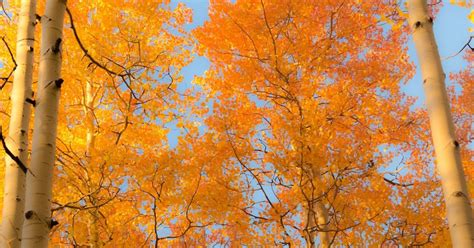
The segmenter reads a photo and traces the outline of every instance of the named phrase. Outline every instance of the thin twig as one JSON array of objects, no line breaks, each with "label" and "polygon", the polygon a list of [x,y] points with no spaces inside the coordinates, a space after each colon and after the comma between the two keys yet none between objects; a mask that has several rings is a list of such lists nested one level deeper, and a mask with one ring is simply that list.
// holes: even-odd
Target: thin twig
[{"label": "thin twig", "polygon": [[3,0],[0,0],[0,5],[4,14],[7,18],[10,22],[11,20],[11,19],[7,12],[6,11],[4,7]]},{"label": "thin twig", "polygon": [[127,75],[122,73],[117,73],[111,70],[104,65],[103,65],[91,56],[88,51],[83,44],[77,32],[76,28],[74,24],[72,13],[68,7],[66,7],[66,11],[69,17],[71,28],[78,44],[83,52],[84,52],[84,56],[86,56],[92,63],[96,65],[100,68],[104,70],[108,73],[117,76],[123,77]]},{"label": "thin twig", "polygon": [[2,40],[3,42],[7,48],[8,51],[11,57],[13,64],[14,62],[14,64],[16,68],[17,64],[12,51],[5,39],[4,35],[2,38]]},{"label": "thin twig", "polygon": [[[3,147],[6,153],[19,167],[25,174],[27,173],[28,169],[18,156],[15,156],[12,152],[7,146],[2,132],[2,128],[0,125],[0,139]],[[31,174],[31,171],[30,172]]]},{"label": "thin twig", "polygon": [[474,46],[473,48],[470,44],[474,37],[474,36],[470,36],[469,40],[465,43],[463,47],[456,53],[447,57],[442,58],[442,60],[447,60],[452,58],[458,55],[465,49],[468,47],[471,49],[471,52],[474,52]]},{"label": "thin twig", "polygon": [[402,187],[407,187],[412,186],[415,184],[413,183],[409,183],[403,184],[405,183],[399,183],[391,180],[384,177],[384,179],[383,177],[384,181],[392,185]]},{"label": "thin twig", "polygon": [[11,49],[6,40],[4,36],[1,39],[6,47],[10,55],[10,57],[13,63],[14,63],[14,67],[12,69],[9,73],[7,77],[1,78],[5,81],[0,85],[0,89],[1,91],[4,87],[9,81],[9,80],[13,74],[16,69],[17,65],[15,58]]}]

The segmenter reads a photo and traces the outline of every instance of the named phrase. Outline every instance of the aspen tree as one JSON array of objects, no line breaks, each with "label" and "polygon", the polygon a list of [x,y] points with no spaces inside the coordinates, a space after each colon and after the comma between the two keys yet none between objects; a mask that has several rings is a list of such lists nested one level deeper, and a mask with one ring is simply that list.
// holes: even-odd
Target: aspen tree
[{"label": "aspen tree", "polygon": [[[95,147],[95,132],[96,128],[94,122],[94,89],[92,81],[86,81],[86,87],[84,101],[84,110],[86,126],[87,130],[86,137],[86,166],[91,166],[92,154]],[[97,208],[92,208],[90,211],[89,227],[89,231],[90,243],[92,247],[101,247],[98,225],[99,225],[99,212]],[[95,201],[91,204],[95,205],[97,200],[96,193],[92,192],[92,188],[90,191],[92,201]],[[91,182],[93,189],[96,185]]]},{"label": "aspen tree", "polygon": [[62,35],[64,20],[64,16],[66,5],[66,0],[47,0],[46,7],[45,15],[41,19],[42,27],[42,31],[39,72],[38,93],[36,100],[36,108],[33,135],[31,162],[30,170],[33,172],[27,175],[26,188],[25,217],[23,228],[22,243],[22,247],[47,247],[50,228],[54,225],[51,215],[52,175],[55,156],[57,125],[57,116],[60,92],[60,88],[63,81],[60,76],[61,66]]},{"label": "aspen tree", "polygon": [[447,211],[447,216],[453,247],[474,247],[474,229],[472,217],[472,210],[460,156],[460,147],[456,137],[446,90],[445,85],[445,75],[443,71],[438,50],[433,31],[433,20],[429,14],[426,0],[411,0],[409,3],[409,23],[413,31],[413,37],[418,56],[420,62],[427,107],[429,115],[432,135],[437,161],[437,168],[441,177],[443,190]]},{"label": "aspen tree", "polygon": [[[330,246],[330,236],[327,230],[327,225],[329,222],[327,210],[323,203],[319,202],[309,204],[308,220],[308,224],[307,247],[311,248],[315,246],[316,234],[318,234],[321,248],[326,248]],[[315,231],[317,228],[318,232]]]},{"label": "aspen tree", "polygon": [[[323,245],[324,233],[329,235],[329,244],[336,247],[350,244],[381,245],[386,240],[401,236],[390,228],[390,236],[385,236],[387,226],[400,218],[400,213],[412,213],[406,221],[418,223],[424,227],[408,233],[405,228],[403,240],[396,239],[397,245],[418,245],[440,236],[431,234],[431,227],[408,207],[391,200],[393,195],[399,195],[401,183],[421,182],[419,177],[409,177],[387,182],[377,170],[406,150],[381,153],[380,146],[401,146],[407,150],[416,133],[409,129],[417,116],[408,110],[412,102],[400,92],[400,81],[411,73],[411,66],[406,62],[404,44],[407,32],[401,28],[386,29],[379,26],[380,20],[398,20],[402,13],[397,11],[398,6],[384,1],[306,1],[303,5],[299,1],[283,0],[250,0],[233,3],[226,1],[212,1],[209,21],[195,31],[203,55],[209,59],[211,68],[201,80],[197,81],[213,102],[213,114],[204,117],[207,129],[215,136],[209,139],[222,147],[231,142],[234,149],[224,155],[236,162],[234,170],[253,178],[257,185],[247,184],[251,188],[267,196],[256,209],[253,199],[243,200],[244,212],[249,218],[249,229],[258,230],[251,240],[238,239],[231,245],[306,247],[311,241],[313,246]],[[326,207],[329,221],[322,221],[324,215],[313,206],[320,202]],[[414,191],[420,196],[426,194],[422,185]],[[227,136],[226,141],[215,138],[220,132]],[[402,191],[411,193],[412,187],[408,186]],[[344,230],[350,230],[350,234],[344,235]],[[395,18],[386,16],[394,12]]]},{"label": "aspen tree", "polygon": [[330,246],[330,236],[328,232],[327,231],[327,226],[329,222],[327,210],[323,203],[319,202],[317,204],[316,202],[314,207],[317,215],[316,217],[318,226],[320,229],[319,235],[320,239],[320,247],[325,248]]},{"label": "aspen tree", "polygon": [[[16,56],[17,66],[15,71],[11,96],[12,105],[8,136],[6,140],[7,145],[14,155],[18,157],[25,166],[27,164],[28,156],[28,136],[29,122],[31,111],[31,104],[25,101],[32,96],[32,81],[34,54],[33,48],[34,46],[35,18],[36,10],[36,0],[22,0],[19,17],[17,37]],[[23,219],[25,188],[25,172],[21,169],[19,165],[8,156],[6,155],[5,182],[2,227],[2,231],[1,247],[19,247],[21,240],[21,232]]]},{"label": "aspen tree", "polygon": [[[330,246],[330,235],[327,229],[329,222],[329,218],[327,210],[324,204],[321,200],[317,200],[317,196],[322,194],[314,188],[311,191],[311,197],[308,199],[307,224],[306,247],[310,248],[315,247],[316,236],[319,236],[319,247],[326,248]],[[311,177],[316,177],[314,176],[321,174],[314,168],[312,168],[311,173]]]}]

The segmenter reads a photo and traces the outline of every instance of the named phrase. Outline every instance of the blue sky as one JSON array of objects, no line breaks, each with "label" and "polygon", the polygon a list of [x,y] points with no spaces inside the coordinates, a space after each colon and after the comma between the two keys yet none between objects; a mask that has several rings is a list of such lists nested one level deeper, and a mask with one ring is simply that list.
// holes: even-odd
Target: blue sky
[{"label": "blue sky", "polygon": [[[186,28],[190,30],[202,25],[205,21],[209,19],[208,14],[209,0],[172,0],[172,4],[175,5],[179,3],[185,3],[189,7],[193,9],[193,23]],[[208,70],[209,64],[208,59],[201,57],[196,56],[193,62],[189,65],[183,70],[184,80],[185,82],[189,83],[193,80],[194,76],[198,76],[203,75],[204,71]]]},{"label": "blue sky", "polygon": [[[456,53],[464,45],[471,35],[468,31],[471,24],[467,18],[470,9],[460,7],[445,3],[445,6],[442,7],[435,20],[434,29],[441,57],[444,58]],[[194,10],[193,24],[188,26],[189,30],[203,24],[209,18],[207,13],[209,4],[209,0],[172,0],[173,5],[182,2]],[[209,68],[209,63],[206,58],[198,57],[192,63],[183,70],[185,85],[190,85],[194,77],[202,75]],[[417,67],[416,75],[402,88],[408,95],[419,97],[415,107],[424,107],[424,98],[420,72]],[[457,57],[442,61],[445,72],[448,76],[451,72],[456,72],[466,68],[467,64],[463,59],[462,55],[455,56]],[[411,36],[408,45],[410,58],[418,68],[418,60]],[[172,147],[176,145],[176,137],[180,131],[173,128],[169,134],[169,140]],[[264,197],[258,194],[254,196],[257,200]],[[400,161],[394,161],[394,164],[390,165],[388,169]],[[445,83],[450,84],[449,80]]]},{"label": "blue sky", "polygon": [[[441,58],[445,58],[458,52],[467,41],[471,35],[468,30],[472,25],[467,18],[469,12],[469,8],[463,8],[446,3],[441,9],[435,20],[434,29],[435,35]],[[422,104],[424,99],[421,81],[422,81],[419,69],[417,69],[417,73],[410,81],[404,89],[408,94],[418,96],[420,98],[417,104]],[[463,60],[462,54],[447,60],[442,60],[443,67],[446,74],[448,75],[453,72],[457,72],[467,67],[467,62]],[[411,37],[408,46],[409,44],[409,54],[412,61],[418,66],[418,60],[416,56],[416,52]],[[449,84],[449,77],[445,83]]]},{"label": "blue sky", "polygon": [[[445,0],[444,6],[442,7],[435,20],[434,29],[441,57],[443,58],[456,53],[466,42],[471,35],[468,30],[472,25],[467,18],[470,9],[456,6],[450,4]],[[201,25],[209,19],[208,14],[209,0],[172,0],[173,6],[181,2],[193,9],[194,14],[193,19],[193,23],[186,28],[192,29]],[[202,75],[209,68],[209,62],[206,58],[200,57],[196,57],[194,61],[183,70],[184,79],[185,83],[180,87],[186,87],[190,85],[194,77]],[[421,76],[418,68],[417,72],[414,76],[403,89],[408,95],[417,96],[418,100],[415,105],[418,107],[423,107],[424,99]],[[463,60],[462,54],[455,57],[441,62],[447,75],[461,70],[467,66],[467,62]],[[418,66],[418,61],[416,56],[416,52],[411,37],[408,44],[410,59]],[[172,128],[169,134],[169,140],[172,147],[177,143],[176,137],[180,131]],[[449,80],[445,83],[450,84]]]},{"label": "blue sky", "polygon": [[[471,34],[467,30],[472,26],[467,17],[469,13],[469,9],[445,3],[438,14],[435,22],[434,29],[441,57],[446,57],[456,53],[466,42]],[[207,13],[209,4],[209,0],[173,0],[173,5],[180,2],[185,3],[188,7],[192,8],[194,13],[193,24],[188,26],[189,30],[201,25],[209,18]],[[193,79],[195,75],[201,75],[208,68],[209,64],[207,60],[201,57],[196,59],[192,64],[184,69],[185,81],[189,82]],[[416,74],[404,89],[408,94],[420,97],[419,105],[423,99],[421,77],[418,69]],[[462,55],[460,55],[450,59],[442,61],[444,69],[447,74],[458,71],[467,66],[467,63],[463,60]],[[411,59],[417,64],[418,62],[411,37],[409,43],[409,54]]]},{"label": "blue sky", "polygon": [[[446,3],[442,8],[435,21],[435,33],[440,52],[442,58],[456,53],[466,42],[471,34],[467,30],[473,25],[466,19],[470,9],[454,6]],[[181,2],[193,9],[194,14],[193,23],[186,28],[192,29],[203,24],[208,18],[208,12],[209,0],[172,0],[173,6]],[[209,68],[209,63],[206,58],[200,57],[196,57],[194,61],[183,70],[185,84],[181,87],[186,87],[190,85],[195,76],[200,76]],[[416,74],[403,89],[410,95],[420,97],[416,105],[420,107],[423,106],[423,92],[421,80],[421,76],[418,69]],[[450,59],[442,61],[444,69],[447,74],[461,70],[467,66],[467,62],[463,61],[462,55]],[[168,138],[172,147],[176,145],[178,136],[181,132],[175,127],[171,126],[172,129]],[[417,66],[418,62],[411,38],[408,44],[410,58]],[[160,233],[162,236],[168,234],[168,229]],[[255,198],[264,198],[260,195],[256,195]],[[128,187],[125,183],[123,187]]]}]

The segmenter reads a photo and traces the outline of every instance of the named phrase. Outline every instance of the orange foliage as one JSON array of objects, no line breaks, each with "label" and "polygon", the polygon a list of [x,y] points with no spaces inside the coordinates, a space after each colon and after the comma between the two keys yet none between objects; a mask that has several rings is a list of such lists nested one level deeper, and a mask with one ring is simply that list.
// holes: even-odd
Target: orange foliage
[{"label": "orange foliage", "polygon": [[[64,83],[61,94],[52,216],[60,223],[51,230],[51,246],[122,246],[127,247],[159,245],[176,247],[220,245],[227,246],[302,246],[308,242],[307,236],[328,232],[334,246],[366,244],[371,247],[381,247],[450,244],[440,186],[433,167],[433,152],[426,113],[412,109],[415,98],[406,96],[399,88],[413,76],[414,67],[408,60],[406,44],[409,33],[400,6],[389,0],[299,0],[211,0],[209,20],[190,35],[184,27],[192,21],[192,12],[182,4],[172,8],[169,0],[134,0],[96,1],[69,1],[74,28],[68,16],[64,33],[63,72]],[[463,159],[472,194],[473,178],[472,150],[467,144],[472,141],[472,62],[471,67],[453,77],[462,87],[462,94],[453,94],[453,102],[460,140],[465,147]],[[183,80],[181,70],[192,61],[194,45],[198,54],[208,58],[212,67],[184,93],[178,93],[178,86]],[[17,3],[9,1],[12,20],[1,17],[0,31],[14,52]],[[316,203],[322,204],[329,214],[326,225],[310,225],[311,206]],[[9,110],[8,92],[11,85],[7,84],[0,94],[0,123],[5,129]],[[0,54],[2,78],[11,68],[10,54],[3,47]],[[169,125],[180,130],[177,147],[169,147]]]}]

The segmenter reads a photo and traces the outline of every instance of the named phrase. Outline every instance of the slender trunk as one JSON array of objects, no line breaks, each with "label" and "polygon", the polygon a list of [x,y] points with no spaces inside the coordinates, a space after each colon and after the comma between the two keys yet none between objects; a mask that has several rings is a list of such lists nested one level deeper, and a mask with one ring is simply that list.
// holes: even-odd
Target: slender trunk
[{"label": "slender trunk", "polygon": [[97,209],[93,209],[88,213],[90,214],[89,221],[89,235],[91,247],[96,248],[97,248],[101,247],[101,243],[100,243],[98,226],[99,218],[99,214]]},{"label": "slender trunk", "polygon": [[[324,194],[314,186],[319,183],[315,181],[309,185],[311,185],[309,189],[311,193],[308,203],[308,211],[307,215],[308,221],[306,229],[307,234],[306,235],[307,247],[311,248],[315,247],[315,240],[318,235],[320,243],[319,247],[324,248],[328,248],[330,245],[330,235],[327,231],[329,222],[328,212],[321,199],[317,199]],[[309,170],[310,172],[310,178],[314,178],[322,174],[314,167]]]},{"label": "slender trunk", "polygon": [[307,217],[308,218],[307,223],[305,239],[306,241],[306,247],[309,248],[313,248],[316,236],[316,232],[312,230],[315,226],[315,214],[314,209],[312,206],[312,204],[308,204],[308,208]]},{"label": "slender trunk", "polygon": [[[34,44],[35,21],[36,7],[36,0],[22,0],[19,18],[17,37],[16,56],[17,66],[15,72],[11,97],[12,106],[8,137],[6,139],[6,144],[15,156],[19,157],[23,164],[27,165],[28,157],[28,137],[29,123],[31,112],[30,104],[25,100],[32,97],[32,91],[31,87],[32,83],[34,54],[33,50]],[[21,232],[23,221],[24,202],[25,190],[25,174],[13,160],[6,155],[5,182],[3,210],[1,247],[19,247],[21,240]]]},{"label": "slender trunk", "polygon": [[86,85],[86,89],[84,103],[84,110],[87,133],[86,134],[86,156],[88,161],[86,162],[90,163],[91,158],[93,149],[95,148],[95,130],[96,128],[94,122],[94,88],[91,81],[87,81]]},{"label": "slender trunk", "polygon": [[322,248],[326,248],[330,246],[330,236],[328,231],[327,233],[327,226],[329,222],[327,210],[325,206],[320,202],[319,202],[315,204],[315,211],[317,215],[317,226],[318,224],[320,230],[319,235],[321,245],[319,246]]},{"label": "slender trunk", "polygon": [[[308,248],[312,248],[315,247],[315,241],[318,234],[320,241],[320,246],[318,247],[324,248],[328,248],[330,245],[330,234],[326,231],[329,220],[328,219],[328,215],[327,210],[324,205],[320,201],[315,203],[310,203],[308,207],[308,219],[306,241]],[[316,228],[319,232],[315,231]]]},{"label": "slender trunk", "polygon": [[36,108],[34,125],[31,162],[30,169],[33,173],[28,173],[26,183],[25,219],[23,229],[22,247],[29,248],[33,247],[42,248],[48,247],[48,238],[49,232],[52,226],[51,215],[51,204],[53,168],[55,157],[57,126],[57,117],[60,92],[60,88],[63,81],[60,77],[61,64],[62,31],[63,29],[66,0],[47,0],[45,14],[42,18],[42,35],[40,56],[38,91],[38,95],[36,101]]},{"label": "slender trunk", "polygon": [[[95,147],[95,130],[96,128],[94,122],[94,91],[93,82],[87,81],[86,85],[86,89],[84,103],[84,107],[86,130],[86,166],[91,166],[92,153]],[[91,246],[95,248],[101,247],[98,225],[99,219],[99,214],[98,209],[92,208],[89,212],[89,235]],[[92,199],[91,204],[94,206],[96,203],[96,199],[95,194],[90,193]],[[92,190],[95,190],[95,186],[90,177],[89,179],[91,186]]]},{"label": "slender trunk", "polygon": [[452,119],[447,94],[445,87],[445,75],[443,71],[432,27],[433,25],[433,20],[428,13],[426,0],[409,0],[409,23],[413,30],[413,37],[421,67],[422,74],[427,107],[429,114],[432,135],[437,161],[437,168],[441,176],[444,195],[447,211],[447,216],[453,247],[474,247],[474,228],[472,216],[472,210],[460,157],[459,145],[455,137],[454,125]]}]

